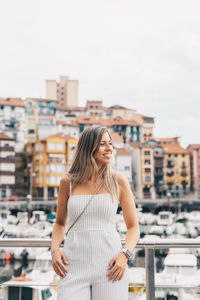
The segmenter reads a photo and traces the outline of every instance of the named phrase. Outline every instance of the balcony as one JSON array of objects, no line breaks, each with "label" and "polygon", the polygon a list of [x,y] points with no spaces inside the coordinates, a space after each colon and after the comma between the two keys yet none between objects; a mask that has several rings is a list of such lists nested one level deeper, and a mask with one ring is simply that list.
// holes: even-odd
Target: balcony
[{"label": "balcony", "polygon": [[[161,290],[178,290],[178,298],[172,298],[182,300],[183,291],[189,289],[193,300],[192,294],[194,291],[199,292],[199,282],[190,274],[191,281],[178,281],[177,279],[184,278],[184,268],[180,274],[176,273],[171,273],[171,279],[168,275],[165,280],[161,280],[162,276],[155,272],[155,251],[159,250],[178,248],[184,248],[191,249],[200,248],[200,241],[196,239],[162,239],[158,240],[153,238],[150,240],[145,238],[140,240],[135,249],[143,249],[145,252],[145,271],[144,278],[139,282],[139,276],[133,276],[134,272],[132,272],[134,268],[130,267],[131,281],[129,284],[129,291],[131,290],[137,291],[136,297],[141,295],[145,296],[145,290],[146,292],[146,300],[155,300],[156,292],[161,292]],[[56,295],[56,291],[57,283],[55,279],[51,284],[49,280],[45,282],[41,277],[36,280],[40,283],[36,285],[34,280],[29,280],[31,276],[28,273],[26,278],[21,275],[21,281],[14,280],[1,284],[1,288],[5,291],[14,285],[14,289],[10,288],[10,292],[18,292],[18,297],[12,298],[18,300],[20,291],[29,296],[25,300],[36,299],[32,297],[32,290],[48,297],[43,297],[40,299],[49,299],[51,294]],[[16,247],[31,248],[29,247],[38,248],[49,248],[51,244],[51,239],[0,239],[0,248],[5,247]],[[129,293],[129,299],[139,299],[133,296],[133,293]],[[43,271],[44,280],[46,274],[49,278],[51,274]],[[35,264],[41,270],[41,263]],[[135,267],[135,275],[136,275],[138,271]],[[123,245],[126,240],[122,240]],[[50,267],[47,264],[46,267]],[[42,271],[40,276],[42,277]]]},{"label": "balcony", "polygon": [[12,146],[3,146],[5,147],[0,147],[0,152],[6,151],[7,152],[14,152],[15,150],[16,149]]},{"label": "balcony", "polygon": [[180,174],[182,177],[187,177],[188,176],[188,172],[186,170],[182,170]]},{"label": "balcony", "polygon": [[166,174],[166,176],[172,177],[173,175],[174,177],[174,170],[168,170]]},{"label": "balcony", "polygon": [[155,160],[155,165],[154,163],[155,168],[163,168],[163,161],[159,161]]}]

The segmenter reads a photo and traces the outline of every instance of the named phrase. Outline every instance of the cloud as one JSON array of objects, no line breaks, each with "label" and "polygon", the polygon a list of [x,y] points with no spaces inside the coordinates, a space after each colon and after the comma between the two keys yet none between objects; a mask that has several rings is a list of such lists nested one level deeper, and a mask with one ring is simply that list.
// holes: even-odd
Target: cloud
[{"label": "cloud", "polygon": [[[1,37],[0,62],[1,66],[0,73],[0,96],[45,97],[45,79],[58,79],[60,75],[68,75],[71,79],[79,79],[79,103],[84,106],[86,99],[103,99],[105,105],[119,104],[136,109],[141,113],[148,114],[155,117],[156,123],[156,131],[161,135],[167,136],[173,132],[180,134],[187,143],[191,140],[198,139],[198,132],[200,128],[198,120],[198,113],[200,109],[200,87],[199,83],[200,73],[200,20],[199,16],[200,4],[199,0],[191,0],[189,6],[187,0],[148,0],[124,1],[114,0],[106,1],[88,0],[84,1],[76,0],[44,0],[16,1],[6,0],[1,8],[0,17],[0,31]],[[198,129],[196,134],[194,128]]]}]

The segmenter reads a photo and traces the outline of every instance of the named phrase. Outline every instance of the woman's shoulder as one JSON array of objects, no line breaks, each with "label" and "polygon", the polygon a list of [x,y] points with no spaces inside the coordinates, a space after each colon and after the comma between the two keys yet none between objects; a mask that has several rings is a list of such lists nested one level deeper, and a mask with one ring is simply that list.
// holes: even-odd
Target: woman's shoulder
[{"label": "woman's shoulder", "polygon": [[117,172],[116,171],[115,175],[118,181],[120,182],[127,181],[127,179],[123,173]]},{"label": "woman's shoulder", "polygon": [[70,175],[67,173],[65,173],[61,178],[60,183],[62,184],[69,185],[70,179]]},{"label": "woman's shoulder", "polygon": [[117,181],[120,187],[124,187],[122,186],[127,185],[128,181],[124,174],[120,173],[121,172],[117,172],[115,173]]}]

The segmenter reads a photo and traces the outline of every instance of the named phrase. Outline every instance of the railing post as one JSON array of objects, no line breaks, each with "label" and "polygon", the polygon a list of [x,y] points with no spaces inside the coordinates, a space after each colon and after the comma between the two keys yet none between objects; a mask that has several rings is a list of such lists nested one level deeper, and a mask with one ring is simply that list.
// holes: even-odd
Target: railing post
[{"label": "railing post", "polygon": [[146,278],[146,300],[155,300],[155,282],[154,265],[154,249],[152,248],[145,248],[145,260]]}]

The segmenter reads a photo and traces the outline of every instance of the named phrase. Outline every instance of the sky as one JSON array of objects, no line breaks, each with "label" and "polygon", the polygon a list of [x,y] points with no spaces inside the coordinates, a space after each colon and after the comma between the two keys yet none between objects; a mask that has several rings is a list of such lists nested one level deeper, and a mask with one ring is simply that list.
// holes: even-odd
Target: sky
[{"label": "sky", "polygon": [[84,106],[87,100],[102,100],[105,107],[117,104],[134,109],[139,113],[155,117],[155,128],[154,133],[156,137],[166,137],[179,136],[182,146],[186,147],[192,143],[200,143],[200,19],[199,15],[200,7],[200,0],[194,0],[76,0],[8,0],[0,2],[0,97],[45,97],[45,79],[59,79],[60,74],[79,81],[79,105]]}]

